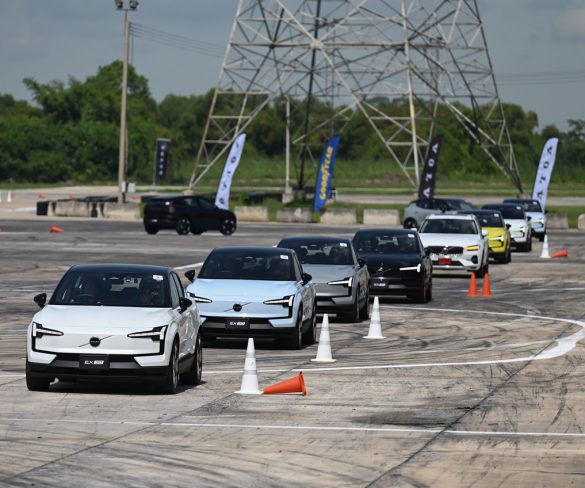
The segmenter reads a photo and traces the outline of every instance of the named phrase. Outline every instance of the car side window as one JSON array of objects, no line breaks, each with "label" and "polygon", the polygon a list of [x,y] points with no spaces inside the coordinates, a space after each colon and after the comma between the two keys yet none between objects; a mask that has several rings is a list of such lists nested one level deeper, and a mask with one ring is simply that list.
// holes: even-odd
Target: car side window
[{"label": "car side window", "polygon": [[184,289],[182,284],[180,280],[176,274],[172,272],[171,276],[175,284],[176,284],[179,296],[180,297],[184,297],[185,295]]},{"label": "car side window", "polygon": [[303,270],[302,272],[302,267],[300,263],[296,254],[294,256],[294,264],[295,276],[296,280],[300,280]]},{"label": "car side window", "polygon": [[180,297],[179,289],[177,285],[176,280],[173,274],[171,274],[170,293],[171,291],[171,308],[175,308],[179,306],[179,295]]},{"label": "car side window", "polygon": [[209,210],[210,209],[214,209],[215,207],[215,205],[210,201],[205,198],[201,197],[198,197],[197,199],[201,208]]},{"label": "car side window", "polygon": [[421,199],[417,201],[417,206],[423,209],[426,209],[433,208],[429,206],[429,200],[423,199]]},{"label": "car side window", "polygon": [[353,243],[350,242],[349,244],[350,250],[351,255],[352,265],[357,265],[358,261],[357,254],[354,246]]}]

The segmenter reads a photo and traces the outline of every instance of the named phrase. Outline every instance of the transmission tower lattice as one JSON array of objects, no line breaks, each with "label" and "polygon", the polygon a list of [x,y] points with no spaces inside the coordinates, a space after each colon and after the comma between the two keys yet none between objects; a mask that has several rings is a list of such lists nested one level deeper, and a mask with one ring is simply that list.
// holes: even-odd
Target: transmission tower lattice
[{"label": "transmission tower lattice", "polygon": [[[389,158],[397,164],[415,188],[419,181],[419,166],[429,141],[440,128],[440,112],[445,107],[460,123],[468,135],[496,166],[509,177],[522,194],[522,189],[512,145],[498,93],[478,6],[477,0],[240,0],[189,187],[196,185],[213,164],[221,158],[239,134],[246,131],[261,111],[269,104],[288,99],[304,112],[302,122],[292,126],[292,144],[300,150],[296,161],[302,160],[300,184],[302,188],[305,156],[312,157],[311,147],[323,146],[325,134],[339,133],[359,113],[388,150]],[[311,115],[311,105],[321,102],[331,109],[327,117]],[[396,113],[396,101],[402,101],[404,111]]]}]

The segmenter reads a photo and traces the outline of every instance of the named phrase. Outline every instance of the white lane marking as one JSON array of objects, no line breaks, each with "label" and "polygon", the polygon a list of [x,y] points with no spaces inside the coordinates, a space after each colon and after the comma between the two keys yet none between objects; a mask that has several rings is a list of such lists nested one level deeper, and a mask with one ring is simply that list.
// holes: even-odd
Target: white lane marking
[{"label": "white lane marking", "polygon": [[0,418],[0,422],[34,422],[46,424],[55,423],[69,423],[99,425],[120,425],[154,427],[187,428],[214,428],[239,429],[293,430],[326,431],[347,431],[393,433],[408,433],[433,435],[437,433],[443,433],[461,436],[481,436],[534,437],[569,437],[581,438],[585,437],[585,433],[533,432],[487,431],[445,430],[437,428],[425,429],[401,427],[362,427],[340,426],[304,425],[282,425],[213,423],[169,422],[123,421],[112,421],[89,419],[51,419],[34,417],[36,418]]},{"label": "white lane marking", "polygon": [[[507,316],[563,322],[580,326],[581,330],[569,336],[557,339],[556,346],[537,354],[518,358],[468,361],[425,363],[393,364],[365,366],[345,366],[314,368],[282,369],[259,369],[257,373],[264,373],[297,372],[302,371],[307,374],[331,371],[382,369],[404,369],[415,368],[472,366],[481,365],[503,364],[551,359],[562,356],[574,348],[578,342],[585,338],[585,322],[554,317],[549,317],[537,315],[486,311],[451,309],[443,309],[427,307],[409,307],[384,305],[380,307],[421,311],[432,311],[441,312],[483,314],[501,316]],[[227,370],[225,371],[204,371],[204,374],[241,374],[242,370]]]},{"label": "white lane marking", "polygon": [[197,263],[191,264],[183,266],[174,267],[175,270],[179,270],[191,268],[197,268],[203,265],[205,263],[203,262],[199,262]]},{"label": "white lane marking", "polygon": [[4,377],[8,378],[15,377],[23,377],[26,375],[24,374],[0,374],[0,378],[4,378]]}]

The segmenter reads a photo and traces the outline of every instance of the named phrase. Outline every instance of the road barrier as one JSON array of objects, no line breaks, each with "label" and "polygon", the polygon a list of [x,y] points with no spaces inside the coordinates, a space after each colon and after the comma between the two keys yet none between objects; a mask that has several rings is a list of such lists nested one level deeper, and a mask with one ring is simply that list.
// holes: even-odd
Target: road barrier
[{"label": "road barrier", "polygon": [[577,227],[579,230],[585,230],[585,214],[581,214],[578,216],[578,220]]},{"label": "road barrier", "polygon": [[355,209],[327,209],[321,216],[320,222],[325,224],[340,225],[352,225],[357,223],[357,215]]},{"label": "road barrier", "polygon": [[386,209],[364,209],[363,218],[363,225],[386,226],[400,226],[400,215],[398,210]]},{"label": "road barrier", "polygon": [[259,222],[269,222],[268,207],[252,206],[235,206],[235,213],[238,221]]},{"label": "road barrier", "polygon": [[276,219],[278,222],[291,223],[307,223],[311,222],[311,211],[307,208],[282,208],[277,210]]},{"label": "road barrier", "polygon": [[561,213],[549,213],[547,216],[547,228],[550,229],[564,230],[569,228],[568,219],[567,214]]}]

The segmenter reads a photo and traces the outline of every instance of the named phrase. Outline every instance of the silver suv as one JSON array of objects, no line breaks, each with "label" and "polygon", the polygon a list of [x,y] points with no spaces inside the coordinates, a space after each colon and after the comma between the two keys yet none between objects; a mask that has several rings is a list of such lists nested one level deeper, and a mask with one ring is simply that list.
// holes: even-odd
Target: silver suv
[{"label": "silver suv", "polygon": [[412,201],[404,210],[404,219],[403,224],[404,228],[419,228],[424,219],[430,215],[445,213],[455,213],[461,210],[474,210],[478,208],[464,199],[456,198],[432,198],[428,199],[424,198]]}]

